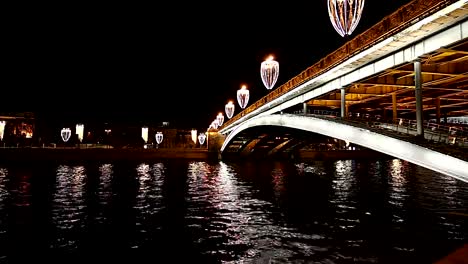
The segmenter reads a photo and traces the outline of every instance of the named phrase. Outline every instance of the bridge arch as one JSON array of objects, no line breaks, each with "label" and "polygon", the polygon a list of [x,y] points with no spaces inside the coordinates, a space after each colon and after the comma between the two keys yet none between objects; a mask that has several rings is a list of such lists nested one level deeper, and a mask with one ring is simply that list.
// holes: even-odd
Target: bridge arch
[{"label": "bridge arch", "polygon": [[398,158],[405,160],[418,165],[444,174],[468,183],[468,162],[415,144],[374,132],[366,129],[326,120],[310,116],[305,116],[290,114],[274,114],[254,117],[238,125],[225,139],[220,151],[222,153],[232,140],[241,132],[247,129],[262,126],[277,126],[302,130],[320,134],[339,139],[348,141],[379,152]]}]

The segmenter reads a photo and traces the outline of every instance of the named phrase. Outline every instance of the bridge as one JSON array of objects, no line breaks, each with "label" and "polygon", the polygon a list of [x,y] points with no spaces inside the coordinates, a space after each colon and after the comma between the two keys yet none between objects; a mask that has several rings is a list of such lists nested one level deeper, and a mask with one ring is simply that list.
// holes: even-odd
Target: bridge
[{"label": "bridge", "polygon": [[246,154],[261,153],[266,156],[281,153],[293,154],[311,144],[320,145],[330,141],[343,148],[363,147],[396,157],[468,182],[468,39],[468,0],[415,0],[403,6],[361,34],[355,37],[333,52],[234,116],[217,129],[220,155],[228,153]]}]

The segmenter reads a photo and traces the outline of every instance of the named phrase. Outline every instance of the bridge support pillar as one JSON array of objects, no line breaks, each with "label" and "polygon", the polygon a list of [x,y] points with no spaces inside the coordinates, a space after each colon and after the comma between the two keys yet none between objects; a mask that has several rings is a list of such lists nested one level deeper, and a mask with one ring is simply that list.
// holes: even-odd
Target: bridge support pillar
[{"label": "bridge support pillar", "polygon": [[307,114],[307,103],[305,102],[303,102],[303,114]]},{"label": "bridge support pillar", "polygon": [[421,64],[420,60],[416,60],[415,62],[414,60],[415,91],[416,107],[416,112],[417,132],[417,136],[424,137],[423,120],[423,115],[422,94],[422,79],[421,68]]},{"label": "bridge support pillar", "polygon": [[225,136],[221,134],[216,131],[208,131],[207,134],[207,140],[208,152],[209,156],[213,158],[220,159],[220,154],[221,156],[220,150],[224,142],[225,138]]},{"label": "bridge support pillar", "polygon": [[392,93],[392,117],[393,123],[396,123],[397,121],[398,116],[397,107],[397,100],[396,93]]},{"label": "bridge support pillar", "polygon": [[440,97],[438,97],[435,99],[436,109],[436,123],[439,124],[440,124],[441,115],[440,102]]},{"label": "bridge support pillar", "polygon": [[341,89],[341,97],[340,95],[341,101],[341,117],[344,118],[346,117],[346,107],[345,92],[345,88],[341,88],[340,91]]}]

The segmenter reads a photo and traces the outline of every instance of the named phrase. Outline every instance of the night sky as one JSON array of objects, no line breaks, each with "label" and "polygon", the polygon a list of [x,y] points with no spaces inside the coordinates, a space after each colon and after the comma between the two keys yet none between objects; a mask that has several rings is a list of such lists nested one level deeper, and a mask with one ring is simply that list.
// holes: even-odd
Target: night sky
[{"label": "night sky", "polygon": [[[250,91],[249,105],[269,92],[263,85],[260,76],[260,63],[272,54],[281,66],[275,89],[345,43],[346,39],[342,38],[333,28],[328,15],[326,0],[313,1],[229,2],[172,2],[159,5],[149,2],[145,5],[131,2],[104,6],[44,6],[12,9],[3,33],[4,55],[3,63],[7,69],[3,71],[2,106],[0,112],[19,111],[35,111],[48,120],[65,119],[71,122],[104,122],[133,121],[143,123],[153,123],[168,121],[178,127],[205,129],[214,120],[218,112],[224,112],[224,106],[230,99],[236,103],[236,114],[239,109],[236,99],[236,91],[245,83]],[[411,0],[367,0],[361,20],[353,36],[357,35]]]}]

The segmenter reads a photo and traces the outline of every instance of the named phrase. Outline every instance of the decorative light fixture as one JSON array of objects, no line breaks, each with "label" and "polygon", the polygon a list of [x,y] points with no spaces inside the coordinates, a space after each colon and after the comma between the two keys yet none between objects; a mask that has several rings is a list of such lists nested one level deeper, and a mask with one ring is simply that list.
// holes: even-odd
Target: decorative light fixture
[{"label": "decorative light fixture", "polygon": [[206,137],[206,134],[204,133],[200,133],[198,136],[198,140],[200,145],[203,145],[205,141]]},{"label": "decorative light fixture", "polygon": [[66,142],[70,139],[71,135],[71,129],[69,128],[62,128],[61,132],[61,136],[63,141]]},{"label": "decorative light fixture", "polygon": [[240,106],[243,110],[247,105],[249,100],[249,89],[248,91],[246,85],[242,85],[242,86],[237,92],[237,99]]},{"label": "decorative light fixture", "polygon": [[196,144],[197,140],[197,131],[196,129],[192,129],[191,132],[191,137],[192,141]]},{"label": "decorative light fixture", "polygon": [[142,137],[145,143],[146,144],[148,140],[148,127],[142,127]]},{"label": "decorative light fixture", "polygon": [[157,132],[155,135],[155,137],[157,144],[160,144],[163,140],[163,133],[161,132]]},{"label": "decorative light fixture", "polygon": [[364,6],[364,0],[327,0],[329,17],[334,28],[342,37],[353,34],[352,33],[358,24],[361,17]]},{"label": "decorative light fixture", "polygon": [[232,101],[229,101],[225,106],[225,111],[226,115],[229,119],[232,118],[232,117],[234,113],[235,107]]},{"label": "decorative light fixture", "polygon": [[276,82],[278,78],[279,74],[279,64],[277,61],[273,60],[273,56],[271,56],[261,63],[260,74],[261,72],[261,78],[263,83],[268,90],[272,89]]},{"label": "decorative light fixture", "polygon": [[212,123],[211,123],[209,128],[212,128],[217,129],[219,125],[218,122],[218,121],[216,118],[213,122],[212,120]]},{"label": "decorative light fixture", "polygon": [[224,121],[224,115],[220,112],[217,116],[216,118],[218,122],[218,126],[222,126],[222,125]]},{"label": "decorative light fixture", "polygon": [[84,129],[84,125],[82,124],[77,124],[76,127],[76,133],[78,136],[79,141],[82,142],[83,138]]},{"label": "decorative light fixture", "polygon": [[4,135],[4,131],[6,123],[6,121],[0,121],[0,140],[3,140]]}]

